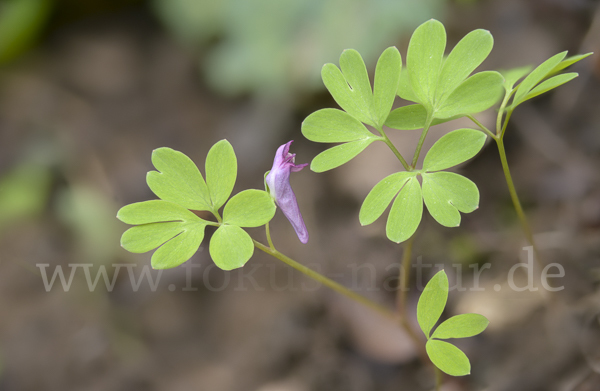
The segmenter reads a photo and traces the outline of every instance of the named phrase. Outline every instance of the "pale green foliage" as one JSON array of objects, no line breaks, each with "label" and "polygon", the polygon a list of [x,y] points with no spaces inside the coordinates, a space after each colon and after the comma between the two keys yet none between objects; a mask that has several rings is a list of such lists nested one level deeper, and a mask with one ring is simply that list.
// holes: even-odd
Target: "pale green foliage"
[{"label": "pale green foliage", "polygon": [[123,222],[136,225],[125,232],[121,239],[121,245],[127,250],[134,253],[143,253],[161,247],[152,255],[152,267],[156,269],[163,269],[177,266],[186,261],[197,251],[203,239],[207,221],[201,219],[186,208],[173,202],[161,200],[152,200],[128,205],[120,209],[117,216]]},{"label": "pale green foliage", "polygon": [[448,295],[449,283],[445,272],[443,270],[435,274],[425,287],[419,299],[417,307],[417,319],[421,329],[429,340],[432,329],[439,319],[445,307]]},{"label": "pale green foliage", "polygon": [[[401,78],[398,94],[403,98],[422,104],[426,112],[426,117],[442,119],[476,113],[487,109],[497,102],[501,95],[503,78],[496,72],[487,71],[468,77],[487,57],[493,46],[492,34],[484,30],[475,30],[465,36],[444,60],[444,51],[446,44],[446,34],[443,25],[435,20],[430,20],[417,28],[411,37],[407,55],[406,75]],[[420,128],[426,124],[424,120]],[[387,123],[392,126],[394,121]]]},{"label": "pale green foliage", "polygon": [[223,221],[225,224],[236,225],[242,227],[256,227],[264,225],[273,218],[276,208],[272,198],[267,192],[260,190],[251,189],[240,192],[231,198],[223,210]]},{"label": "pale green foliage", "polygon": [[486,139],[485,133],[472,129],[457,129],[445,135],[435,142],[428,152],[423,163],[423,169],[428,172],[443,170],[459,164],[475,156],[482,148]]},{"label": "pale green foliage", "polygon": [[211,257],[217,266],[223,270],[230,270],[241,267],[250,259],[253,254],[254,246],[251,238],[244,230],[237,226],[233,225],[221,225],[213,235],[210,243],[209,250]]},{"label": "pale green foliage", "polygon": [[[162,269],[175,267],[188,260],[198,249],[204,237],[205,226],[210,225],[219,226],[209,243],[210,254],[217,266],[224,270],[230,270],[244,265],[253,254],[253,243],[250,237],[241,227],[257,227],[265,224],[273,218],[276,208],[271,196],[265,191],[252,189],[243,191],[228,199],[234,187],[237,174],[237,160],[232,147],[227,140],[220,140],[209,150],[206,160],[206,183],[196,165],[183,153],[167,148],[159,148],[152,153],[152,162],[159,171],[150,171],[147,176],[148,185],[161,200],[153,200],[124,206],[118,213],[117,217],[125,223],[136,225],[125,232],[122,237],[121,244],[126,250],[137,253],[142,253],[158,248],[152,256],[152,266],[157,269]],[[208,221],[200,218],[190,210],[211,212],[217,221]],[[224,205],[222,221],[218,210]]]},{"label": "pale green foliage", "polygon": [[[564,51],[553,56],[531,71],[531,67],[525,67],[509,70],[504,72],[506,93],[508,97],[514,94],[511,104],[505,110],[512,111],[519,105],[524,102],[540,95],[568,82],[579,75],[576,73],[557,74],[562,70],[591,55],[591,53],[573,56],[566,58],[567,51]],[[515,86],[516,81],[525,76],[526,76],[522,82]]]},{"label": "pale green foliage", "polygon": [[465,177],[455,173],[447,172],[423,173],[423,198],[426,206],[432,216],[440,224],[447,227],[454,227],[459,226],[461,219],[459,211],[465,213],[470,213],[477,209],[479,202],[479,193],[475,184]]},{"label": "pale green foliage", "polygon": [[449,286],[448,279],[445,272],[441,270],[428,282],[419,299],[417,307],[417,319],[420,326],[427,339],[426,348],[427,353],[433,363],[442,371],[453,376],[463,376],[469,374],[471,368],[469,360],[463,352],[453,345],[440,339],[464,338],[474,336],[484,331],[489,322],[484,316],[477,314],[465,314],[457,315],[441,323],[435,330],[431,332],[443,313],[447,301]]}]

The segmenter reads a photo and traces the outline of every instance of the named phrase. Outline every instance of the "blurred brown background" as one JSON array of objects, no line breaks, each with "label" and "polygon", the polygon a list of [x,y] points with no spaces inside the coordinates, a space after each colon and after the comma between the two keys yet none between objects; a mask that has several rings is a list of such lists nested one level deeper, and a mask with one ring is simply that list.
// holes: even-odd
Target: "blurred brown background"
[{"label": "blurred brown background", "polygon": [[[372,73],[376,59],[387,46],[397,45],[403,56],[413,28],[433,16],[446,24],[449,48],[475,27],[489,29],[496,44],[483,69],[499,69],[538,63],[565,49],[571,54],[600,51],[600,9],[597,1],[585,0],[376,0],[253,1],[161,0],[1,0],[0,9],[0,390],[258,390],[262,391],[355,390],[431,390],[432,369],[419,363],[409,340],[394,325],[306,279],[278,261],[257,253],[242,271],[223,272],[214,267],[204,247],[183,267],[147,274],[159,283],[153,287],[142,274],[149,271],[150,254],[131,254],[119,247],[119,237],[127,227],[114,218],[118,209],[129,203],[155,198],[144,182],[153,148],[166,146],[182,151],[201,166],[212,143],[227,137],[238,155],[239,171],[235,191],[261,187],[277,146],[293,139],[298,163],[308,162],[326,146],[307,142],[300,133],[301,121],[314,110],[336,106],[319,79],[323,63],[336,62],[343,48],[359,49]],[[446,390],[600,390],[600,109],[600,63],[596,54],[573,67],[580,77],[517,110],[508,131],[507,147],[513,174],[546,262],[559,262],[567,271],[552,306],[545,309],[537,292],[494,291],[495,284],[504,286],[508,269],[523,258],[525,241],[512,207],[494,145],[459,170],[480,186],[480,209],[464,217],[460,228],[444,229],[425,214],[413,252],[428,264],[445,264],[452,283],[461,277],[465,287],[472,285],[469,265],[491,263],[479,282],[485,291],[451,291],[447,313],[483,312],[492,322],[485,334],[458,343],[472,360],[473,375],[447,380]],[[275,242],[280,250],[392,309],[401,247],[384,239],[385,218],[368,227],[360,227],[357,210],[371,187],[386,175],[400,168],[391,152],[375,144],[350,163],[325,175],[304,170],[292,179],[312,240],[301,246],[284,217],[278,213],[272,224]],[[408,155],[419,137],[413,132],[390,131],[390,138]],[[51,278],[57,266],[73,277],[66,291],[58,280],[47,292],[41,273]],[[95,289],[89,289],[85,271],[94,279],[103,266],[115,286],[107,289],[101,277]],[[443,133],[470,124],[453,122],[431,129],[428,146]],[[481,114],[480,121],[492,123],[495,112]],[[419,293],[413,288],[409,298],[414,306]],[[262,241],[262,230],[252,232]]]}]

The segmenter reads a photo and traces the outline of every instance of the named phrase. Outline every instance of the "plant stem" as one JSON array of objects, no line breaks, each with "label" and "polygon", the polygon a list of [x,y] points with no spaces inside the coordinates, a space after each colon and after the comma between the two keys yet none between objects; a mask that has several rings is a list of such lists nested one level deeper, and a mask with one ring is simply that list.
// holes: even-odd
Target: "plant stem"
[{"label": "plant stem", "polygon": [[398,159],[403,166],[406,171],[410,171],[412,169],[411,168],[403,157],[397,149],[393,144],[381,127],[376,129],[378,130],[378,131],[382,137],[384,142],[392,151]]},{"label": "plant stem", "polygon": [[270,232],[270,228],[269,223],[268,221],[265,226],[266,230],[266,234],[269,246],[271,250],[275,250],[274,244],[273,244]]},{"label": "plant stem", "polygon": [[514,185],[507,160],[502,136],[497,138],[495,138],[497,145],[506,181],[512,201],[514,207],[527,240],[533,248],[535,258],[539,265],[540,266],[544,266],[543,265],[539,256],[539,252],[534,240],[533,234],[525,214],[523,210]]},{"label": "plant stem", "polygon": [[438,391],[440,391],[443,381],[443,374],[441,370],[434,365],[435,374],[436,382],[436,386],[435,390]]},{"label": "plant stem", "polygon": [[391,320],[395,320],[396,318],[395,314],[387,308],[376,303],[357,293],[352,291],[340,284],[305,266],[299,263],[275,249],[268,247],[261,243],[253,239],[254,245],[255,247],[272,256],[282,261],[288,265],[320,283],[347,297],[368,307],[385,317]]},{"label": "plant stem", "polygon": [[410,278],[411,262],[412,249],[415,236],[414,233],[405,243],[401,268],[399,274],[399,285],[396,299],[398,318],[400,324],[413,341],[418,350],[421,360],[425,363],[429,361],[427,354],[424,348],[423,341],[414,330],[409,320],[408,309],[406,304],[408,288]]},{"label": "plant stem", "polygon": [[427,134],[432,122],[433,118],[432,112],[428,112],[426,121],[418,143],[411,163],[411,167],[416,167],[421,149]]},{"label": "plant stem", "polygon": [[497,138],[495,134],[491,132],[491,131],[475,118],[471,115],[467,115],[467,117],[473,121],[476,125],[478,125],[481,130],[493,139],[495,140]]},{"label": "plant stem", "polygon": [[405,243],[403,253],[402,266],[399,273],[399,289],[397,293],[397,311],[401,318],[407,318],[407,308],[406,304],[409,279],[411,262],[412,249],[415,235],[413,234]]}]

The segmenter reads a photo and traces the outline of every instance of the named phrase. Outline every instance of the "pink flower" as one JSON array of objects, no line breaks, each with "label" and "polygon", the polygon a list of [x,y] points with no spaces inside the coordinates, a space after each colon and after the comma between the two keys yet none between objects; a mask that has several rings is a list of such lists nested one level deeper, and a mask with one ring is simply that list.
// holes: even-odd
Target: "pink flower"
[{"label": "pink flower", "polygon": [[265,178],[271,195],[279,207],[290,222],[294,229],[299,239],[303,243],[307,243],[309,238],[307,230],[298,206],[296,198],[289,181],[290,173],[302,170],[307,164],[295,165],[295,154],[289,153],[290,146],[294,140],[278,147],[272,168]]}]

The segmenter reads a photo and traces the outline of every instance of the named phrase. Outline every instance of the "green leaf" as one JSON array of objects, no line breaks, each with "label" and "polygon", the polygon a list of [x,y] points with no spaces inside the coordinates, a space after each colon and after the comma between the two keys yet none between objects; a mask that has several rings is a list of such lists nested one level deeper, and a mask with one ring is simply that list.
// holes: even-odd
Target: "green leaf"
[{"label": "green leaf", "polygon": [[414,92],[410,84],[410,79],[409,72],[407,68],[401,71],[400,76],[397,94],[403,99],[413,102],[418,102],[419,99]]},{"label": "green leaf", "polygon": [[188,260],[198,249],[203,239],[205,228],[208,222],[204,221],[182,206],[167,201],[153,200],[128,205],[120,209],[117,216],[121,221],[130,224],[141,224],[127,230],[122,236],[121,241],[122,247],[131,252],[136,253],[146,252],[162,245],[152,256],[152,267],[156,269],[163,269],[175,267]]},{"label": "green leaf", "polygon": [[521,103],[542,94],[568,82],[579,75],[576,73],[565,73],[550,78],[544,81],[538,85],[527,94],[520,102]]},{"label": "green leaf", "polygon": [[152,256],[151,260],[151,264],[154,269],[166,269],[178,266],[190,259],[197,251],[204,237],[204,231],[205,225],[202,224],[188,225],[185,230],[180,234],[167,242],[156,250]]},{"label": "green leaf", "polygon": [[340,166],[355,157],[374,141],[377,139],[374,135],[373,138],[355,141],[335,146],[324,151],[319,154],[312,160],[310,168],[315,172],[323,172]]},{"label": "green leaf", "polygon": [[522,102],[526,95],[556,67],[563,60],[567,53],[567,51],[565,51],[555,55],[541,64],[530,73],[517,87],[518,88],[515,94],[512,105],[515,107]]},{"label": "green leaf", "polygon": [[361,225],[369,225],[379,218],[400,190],[410,178],[415,176],[415,174],[404,171],[389,175],[376,184],[366,197],[361,207],[359,214],[359,218]]},{"label": "green leaf", "polygon": [[442,314],[447,301],[449,285],[447,276],[444,270],[441,270],[432,277],[425,287],[419,299],[417,306],[417,319],[421,329],[427,338],[429,340],[431,330],[437,322]]},{"label": "green leaf", "polygon": [[430,213],[439,224],[448,227],[455,227],[460,225],[461,217],[459,211],[465,213],[469,213],[477,209],[479,202],[479,193],[476,185],[468,179],[458,174],[448,172],[422,173],[423,183],[423,198]]},{"label": "green leaf", "polygon": [[163,200],[176,203],[188,209],[211,211],[212,207],[209,191],[203,178],[197,167],[189,157],[182,153],[169,148],[164,147],[153,150],[152,157],[152,162],[158,171],[150,171],[147,175],[147,182],[149,187],[157,196]]},{"label": "green leaf", "polygon": [[265,191],[253,189],[249,189],[241,192],[232,197],[226,205],[223,212],[223,222],[227,224],[243,227],[256,227],[264,225],[272,219],[276,211],[276,207],[271,196]]},{"label": "green leaf", "polygon": [[398,88],[402,64],[401,56],[397,48],[393,47],[389,47],[383,52],[378,61],[375,72],[373,94],[373,104],[374,118],[379,126],[384,124],[393,104]]},{"label": "green leaf", "polygon": [[586,58],[594,53],[591,52],[589,53],[579,55],[571,56],[563,60],[550,71],[546,76],[546,77],[557,74],[558,73],[564,69],[585,58]]},{"label": "green leaf", "polygon": [[341,142],[349,142],[369,138],[374,136],[363,124],[352,116],[345,112],[337,109],[328,108],[319,110],[309,115],[302,123],[302,134],[309,140],[316,142],[328,143]]},{"label": "green leaf", "polygon": [[350,49],[344,51],[340,57],[340,64],[341,70],[333,64],[326,64],[322,70],[322,78],[325,85],[338,105],[349,114],[360,121],[373,126],[376,125],[371,116],[373,97],[366,67],[359,53],[356,50]]},{"label": "green leaf", "polygon": [[432,362],[442,371],[452,376],[462,376],[470,374],[471,368],[470,363],[466,355],[459,349],[453,345],[444,341],[429,339],[426,344],[426,351]]},{"label": "green leaf", "polygon": [[487,57],[492,49],[493,45],[493,38],[489,31],[479,29],[470,32],[455,46],[444,62],[440,74],[438,85],[436,91],[436,97],[435,102],[441,102],[465,80]]},{"label": "green leaf", "polygon": [[131,253],[145,253],[158,247],[184,231],[183,223],[178,221],[174,221],[172,222],[165,222],[144,224],[133,227],[124,232],[121,239],[121,246]]},{"label": "green leaf", "polygon": [[211,257],[216,265],[223,270],[230,270],[244,266],[246,262],[253,256],[254,246],[251,238],[241,227],[226,224],[219,227],[212,236],[209,247]]},{"label": "green leaf", "polygon": [[407,55],[407,67],[409,74],[411,87],[415,94],[419,99],[419,103],[423,104],[427,107],[431,107],[434,101],[436,86],[442,63],[444,51],[446,43],[446,34],[443,24],[436,20],[432,19],[417,27],[410,40]]},{"label": "green leaf", "polygon": [[459,164],[475,156],[482,148],[485,142],[487,136],[482,132],[472,129],[459,129],[448,133],[435,142],[428,152],[424,160],[423,169],[429,172],[443,170]]},{"label": "green leaf", "polygon": [[404,186],[396,198],[391,208],[386,227],[386,235],[392,241],[398,243],[402,242],[410,238],[414,233],[418,227],[422,217],[423,209],[423,202],[421,188],[416,176],[412,176]]},{"label": "green leaf", "polygon": [[384,125],[394,129],[405,130],[411,130],[423,128],[427,117],[427,110],[422,104],[414,104],[412,105],[406,105],[393,110],[389,115]]},{"label": "green leaf", "polygon": [[515,83],[530,72],[533,68],[530,66],[524,66],[522,67],[515,68],[508,70],[502,71],[500,72],[504,78],[504,84],[506,91],[511,91]]},{"label": "green leaf", "polygon": [[221,140],[212,146],[207,155],[205,167],[206,173],[206,182],[214,210],[218,210],[227,200],[231,194],[236,180],[237,172],[237,161],[235,153],[230,143],[226,140]]},{"label": "green leaf", "polygon": [[486,110],[495,104],[502,96],[504,78],[498,72],[492,71],[484,71],[476,74],[468,78],[453,91],[445,100],[442,106],[433,113],[436,118],[447,118],[460,115],[473,114]]},{"label": "green leaf", "polygon": [[[413,130],[423,128],[425,124],[427,116],[427,112],[424,106],[420,104],[414,104],[400,107],[392,111],[386,120],[385,125],[393,129],[406,130]],[[453,120],[461,116],[451,117],[442,119],[434,118],[431,125],[435,125]]]},{"label": "green leaf", "polygon": [[151,200],[130,204],[123,207],[117,212],[117,218],[126,224],[137,225],[159,222],[176,221],[191,221],[196,219],[201,220],[196,215],[180,205],[171,202],[160,200]]},{"label": "green leaf", "polygon": [[470,313],[468,314],[462,314],[451,317],[439,325],[430,338],[446,339],[453,338],[465,338],[474,336],[484,331],[487,327],[489,323],[488,319],[482,315]]}]

